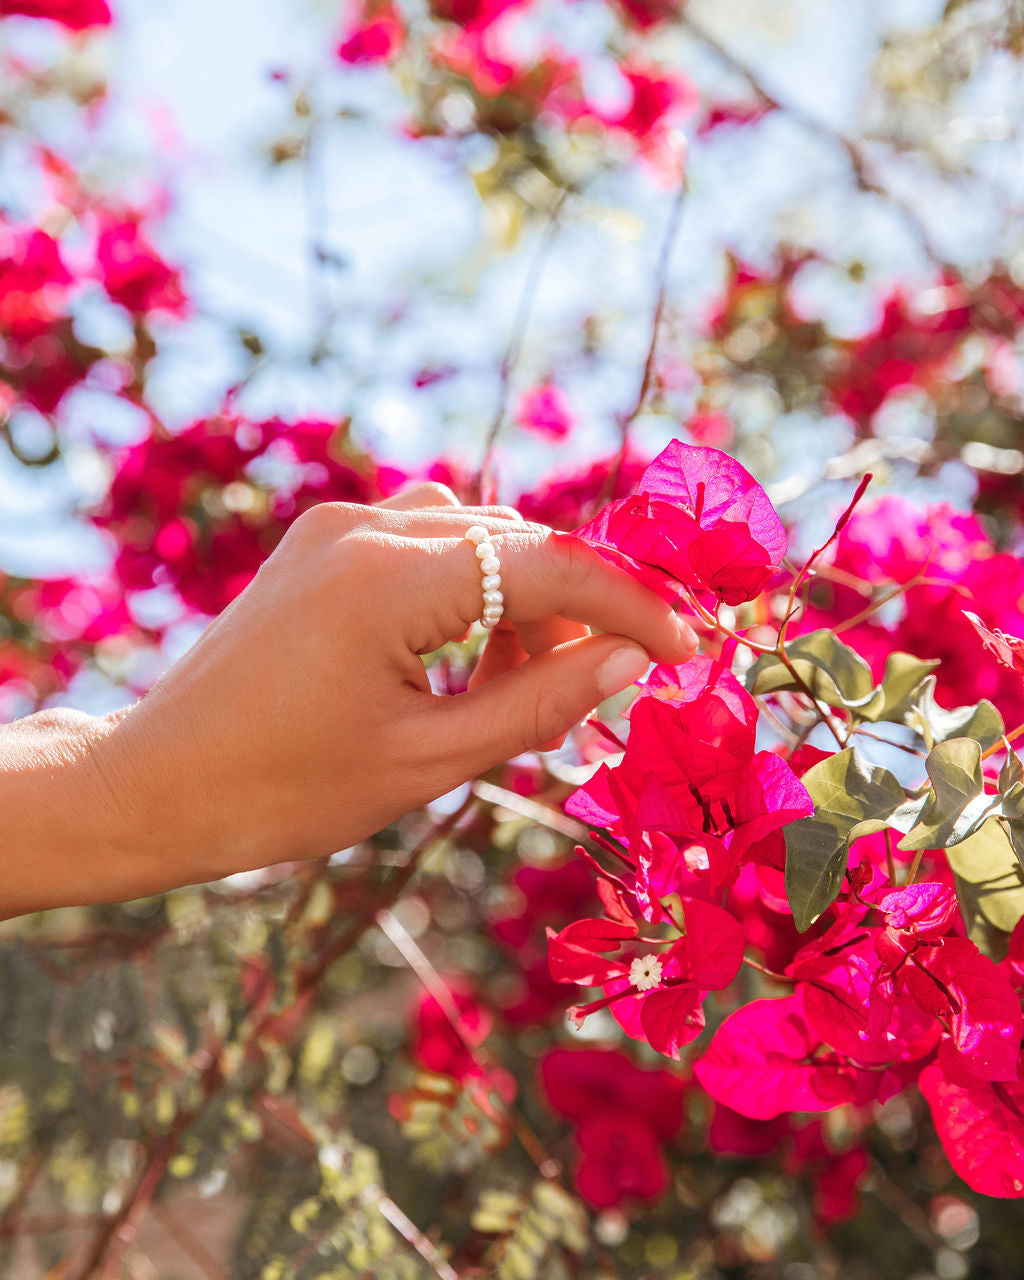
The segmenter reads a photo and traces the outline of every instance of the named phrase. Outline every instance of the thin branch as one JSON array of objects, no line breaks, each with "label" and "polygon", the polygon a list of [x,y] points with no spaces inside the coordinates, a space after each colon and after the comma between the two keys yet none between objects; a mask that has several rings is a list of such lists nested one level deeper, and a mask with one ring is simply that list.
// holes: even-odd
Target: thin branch
[{"label": "thin branch", "polygon": [[184,1223],[165,1205],[159,1202],[152,1205],[154,1215],[162,1224],[167,1232],[181,1248],[196,1264],[208,1280],[227,1280],[227,1274],[217,1261]]},{"label": "thin branch", "polygon": [[484,780],[479,780],[472,784],[473,794],[485,802],[500,806],[519,814],[529,820],[578,842],[588,839],[590,828],[553,807]]},{"label": "thin branch", "polygon": [[18,1234],[23,1220],[22,1215],[37,1181],[45,1166],[45,1157],[37,1152],[27,1160],[22,1170],[16,1191],[0,1219],[0,1236],[12,1236]]},{"label": "thin branch", "polygon": [[[222,1046],[208,1050],[208,1061],[200,1076],[198,1089],[199,1101],[194,1107],[179,1113],[170,1129],[153,1143],[134,1189],[118,1212],[107,1219],[94,1242],[82,1267],[76,1274],[76,1280],[113,1280],[124,1252],[134,1236],[139,1222],[158,1192],[170,1161],[176,1152],[184,1134],[206,1111],[222,1082],[221,1061]],[[459,809],[436,824],[411,852],[407,863],[390,877],[381,896],[371,899],[345,934],[323,952],[311,966],[296,976],[296,1001],[318,984],[335,960],[352,947],[373,924],[378,911],[394,902],[417,870],[421,858],[437,840],[452,829],[475,800],[471,796]],[[252,1045],[279,1013],[267,1010],[256,1022],[248,1038]],[[266,985],[273,980],[269,969],[250,997],[249,1010],[257,1009],[266,993]]]},{"label": "thin branch", "polygon": [[439,1280],[459,1280],[459,1276],[430,1240],[379,1186],[374,1185],[365,1189],[359,1197],[364,1204],[375,1207],[390,1224],[416,1251],[432,1269]]},{"label": "thin branch", "polygon": [[678,18],[680,25],[714,53],[727,67],[745,80],[748,86],[767,106],[788,116],[808,132],[835,145],[845,157],[857,187],[863,192],[877,196],[897,210],[918,240],[925,254],[937,268],[954,269],[932,242],[931,233],[916,210],[903,198],[885,187],[871,171],[870,164],[861,145],[798,105],[783,100],[769,90],[754,69],[725,45],[687,11]]},{"label": "thin branch", "polygon": [[519,360],[533,306],[547,260],[559,228],[561,214],[569,193],[569,188],[563,188],[556,199],[525,276],[508,342],[499,369],[499,390],[495,410],[486,435],[482,458],[475,485],[475,501],[486,502],[493,499],[494,485],[492,474],[494,449],[505,419],[511,378]]},{"label": "thin branch", "polygon": [[453,813],[434,825],[421,842],[411,851],[407,862],[390,877],[382,894],[376,898],[371,898],[349,928],[317,957],[311,966],[299,973],[296,984],[296,998],[300,997],[317,985],[334,962],[349,951],[376,921],[378,913],[394,904],[415,873],[423,856],[441,839],[453,829],[475,801],[472,795]]},{"label": "thin branch", "polygon": [[836,541],[848,522],[855,508],[862,498],[873,478],[872,473],[868,472],[863,475],[851,500],[840,516],[830,537],[819,547],[813,551],[796,576],[790,589],[779,632],[779,652],[784,648],[786,630],[795,610],[795,597],[802,583],[809,578],[814,564]]},{"label": "thin branch", "polygon": [[[462,1016],[447,986],[427,956],[397,918],[388,909],[378,912],[377,923],[439,1006],[462,1045],[477,1066],[484,1072],[492,1062],[493,1058],[467,1035]],[[536,1165],[541,1176],[548,1179],[556,1177],[560,1171],[560,1164],[546,1153],[539,1139],[520,1114],[512,1112],[509,1117],[513,1129],[527,1153]]]},{"label": "thin branch", "polygon": [[636,419],[643,410],[652,383],[668,288],[668,276],[672,254],[677,239],[688,188],[687,176],[685,169],[676,191],[668,216],[659,252],[655,275],[656,296],[649,343],[637,397],[633,407],[620,418],[620,445],[616,460],[610,471],[596,506],[598,508],[614,496],[628,452],[630,431]]}]

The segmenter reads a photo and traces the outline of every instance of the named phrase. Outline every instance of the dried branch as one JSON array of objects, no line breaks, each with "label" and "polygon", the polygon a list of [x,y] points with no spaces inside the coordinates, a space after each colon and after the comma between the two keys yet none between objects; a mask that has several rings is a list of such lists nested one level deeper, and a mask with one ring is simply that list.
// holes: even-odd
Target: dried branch
[{"label": "dried branch", "polygon": [[184,1223],[164,1203],[153,1203],[152,1209],[154,1214],[181,1249],[190,1256],[208,1280],[227,1280],[227,1274],[217,1261]]},{"label": "dried branch", "polygon": [[779,111],[795,121],[808,132],[835,145],[845,157],[857,187],[863,192],[877,196],[897,210],[916,237],[929,260],[938,268],[955,270],[936,247],[930,232],[918,213],[909,202],[886,187],[871,170],[870,162],[860,144],[799,106],[782,99],[768,89],[756,71],[727,47],[688,12],[677,18],[680,25],[715,54],[723,64],[742,78],[765,106]]},{"label": "dried branch", "polygon": [[459,1280],[459,1276],[430,1240],[379,1186],[374,1185],[365,1189],[359,1199],[366,1205],[375,1207],[390,1224],[416,1251],[431,1268],[440,1280]]},{"label": "dried branch", "polygon": [[518,363],[533,306],[547,260],[559,228],[561,214],[570,191],[563,187],[555,201],[526,274],[509,338],[499,369],[499,389],[496,407],[486,435],[483,454],[475,485],[475,502],[492,502],[495,488],[492,475],[494,449],[505,419],[511,378]]},{"label": "dried branch", "polygon": [[653,380],[655,362],[662,324],[667,292],[669,267],[677,238],[688,186],[685,168],[670,209],[660,247],[655,274],[656,296],[649,343],[637,397],[633,407],[619,419],[620,445],[618,453],[596,506],[598,508],[614,496],[619,479],[628,451],[630,432],[633,424],[643,409]]}]

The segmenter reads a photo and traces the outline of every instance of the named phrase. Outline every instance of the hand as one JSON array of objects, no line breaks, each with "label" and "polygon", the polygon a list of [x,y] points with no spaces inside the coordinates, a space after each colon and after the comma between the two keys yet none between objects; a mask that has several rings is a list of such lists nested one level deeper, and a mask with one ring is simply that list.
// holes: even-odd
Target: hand
[{"label": "hand", "polygon": [[[557,740],[601,700],[640,678],[650,661],[683,662],[696,650],[695,634],[664,602],[576,539],[523,521],[510,508],[456,507],[447,491],[435,485],[412,493],[379,508],[326,502],[301,515],[250,585],[137,705],[108,718],[85,758],[113,819],[97,900],[137,896],[279,861],[328,856],[512,756]],[[469,691],[453,698],[432,694],[421,657],[466,632],[481,611],[481,574],[465,530],[474,523],[487,527],[500,557],[506,621],[492,634]],[[609,634],[586,635],[590,625]]]}]

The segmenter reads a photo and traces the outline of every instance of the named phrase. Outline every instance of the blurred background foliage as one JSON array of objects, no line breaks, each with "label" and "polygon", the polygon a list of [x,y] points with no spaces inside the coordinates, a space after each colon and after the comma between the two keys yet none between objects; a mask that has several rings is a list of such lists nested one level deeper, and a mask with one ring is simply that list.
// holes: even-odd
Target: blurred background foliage
[{"label": "blurred background foliage", "polygon": [[[841,7],[816,0],[441,0],[419,3],[118,4],[112,21],[103,0],[0,0],[0,714],[6,720],[56,702],[99,712],[136,697],[245,583],[300,509],[325,498],[372,501],[425,474],[568,529],[619,490],[671,435],[732,451],[767,485],[800,545],[811,545],[835,514],[842,482],[871,468],[881,489],[978,511],[997,549],[1019,551],[1024,480],[1020,377],[1024,318],[1024,8],[1014,0],[894,0]],[[687,1082],[683,1124],[648,1139],[667,1171],[664,1195],[643,1197],[617,1150],[606,1203],[579,1195],[573,1173],[586,1158],[538,1082],[538,1063],[566,1038],[563,995],[546,977],[543,934],[589,904],[571,856],[576,830],[559,806],[595,749],[588,729],[560,753],[520,760],[322,865],[280,868],[131,904],[45,913],[3,924],[0,970],[0,1256],[10,1277],[252,1278],[631,1276],[662,1280],[1012,1277],[1020,1275],[1020,1209],[971,1194],[950,1172],[921,1103],[902,1096],[880,1110],[855,1161],[843,1110],[742,1157],[709,1150],[710,1102]],[[456,649],[432,657],[435,687],[458,692],[473,655]],[[589,1044],[614,1044],[597,1018]]]}]

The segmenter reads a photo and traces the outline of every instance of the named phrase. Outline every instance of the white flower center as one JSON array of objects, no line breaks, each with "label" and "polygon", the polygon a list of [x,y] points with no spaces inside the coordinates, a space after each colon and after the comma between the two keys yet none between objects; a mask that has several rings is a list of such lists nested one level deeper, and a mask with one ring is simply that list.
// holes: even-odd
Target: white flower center
[{"label": "white flower center", "polygon": [[636,987],[638,991],[646,991],[652,989],[660,984],[662,976],[662,962],[655,956],[650,955],[636,958],[632,961],[629,972],[630,983]]}]

